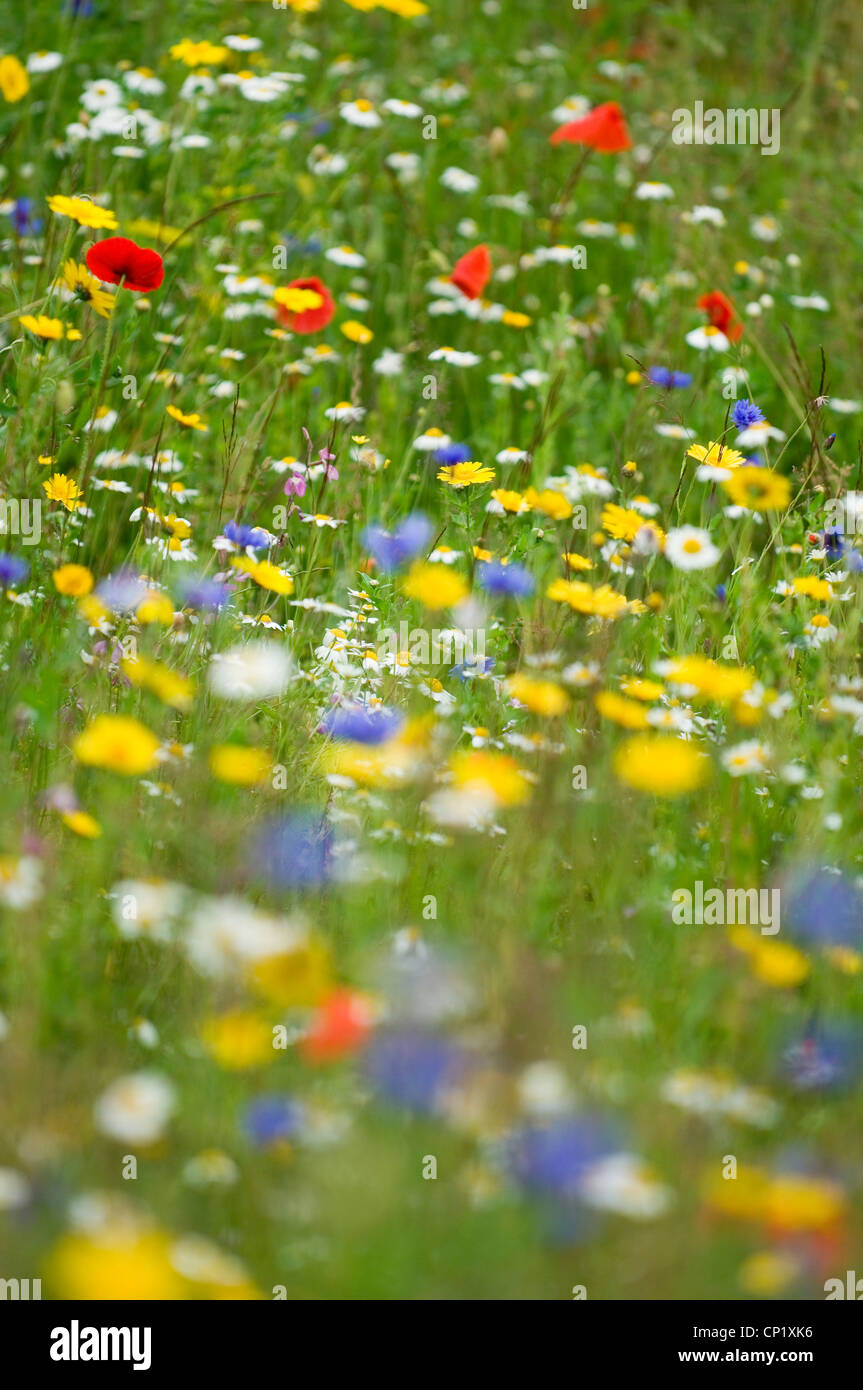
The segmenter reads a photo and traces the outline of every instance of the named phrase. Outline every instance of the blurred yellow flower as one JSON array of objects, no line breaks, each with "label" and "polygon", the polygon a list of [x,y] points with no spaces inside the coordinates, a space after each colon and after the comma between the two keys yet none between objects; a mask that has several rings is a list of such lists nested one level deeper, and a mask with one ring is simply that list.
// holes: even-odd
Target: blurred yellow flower
[{"label": "blurred yellow flower", "polygon": [[729,938],[734,947],[748,955],[753,972],[762,982],[775,988],[793,988],[805,981],[811,972],[810,961],[803,952],[791,944],[773,940],[757,933],[749,927],[740,925],[729,930]]},{"label": "blurred yellow flower", "polygon": [[729,703],[737,699],[754,685],[755,673],[750,668],[726,666],[696,653],[672,659],[663,665],[662,670],[666,678],[678,686],[693,687],[696,693],[720,703]]},{"label": "blurred yellow flower", "polygon": [[361,344],[366,344],[372,340],[374,336],[372,330],[356,320],[348,320],[340,325],[340,329],[344,336],[354,343]]},{"label": "blurred yellow flower", "polygon": [[78,737],[73,744],[73,753],[80,763],[129,775],[139,775],[152,769],[160,744],[155,735],[135,718],[119,715],[103,714],[97,716]]},{"label": "blurred yellow flower", "polygon": [[29,91],[30,85],[29,77],[26,69],[15,55],[2,55],[0,59],[0,90],[5,101],[9,103],[17,103]]},{"label": "blurred yellow flower", "polygon": [[229,54],[229,49],[222,45],[217,45],[205,40],[196,42],[189,39],[184,40],[171,46],[170,51],[171,57],[182,62],[187,66],[191,68],[204,65],[221,63]]},{"label": "blurred yellow flower", "polygon": [[615,754],[613,764],[616,775],[628,785],[638,790],[663,797],[674,797],[686,794],[700,786],[710,774],[710,762],[706,756],[691,744],[676,738],[661,735],[639,734],[629,739],[621,745]]},{"label": "blurred yellow flower", "polygon": [[329,950],[323,943],[310,939],[299,944],[295,950],[256,961],[250,969],[249,984],[260,996],[280,1008],[311,1007],[318,1005],[333,988]]},{"label": "blurred yellow flower", "polygon": [[482,750],[460,751],[452,756],[451,767],[455,786],[462,790],[476,791],[492,796],[500,805],[511,806],[525,802],[530,797],[530,783],[515,759],[508,755],[492,753]]},{"label": "blurred yellow flower", "polygon": [[75,597],[83,597],[90,593],[93,588],[94,582],[93,575],[87,567],[76,564],[66,564],[53,571],[52,576],[55,588],[60,594]]},{"label": "blurred yellow flower", "polygon": [[428,608],[435,610],[453,606],[467,596],[468,588],[464,580],[447,565],[442,563],[416,563],[411,569],[402,586],[402,591],[409,597],[416,598]]},{"label": "blurred yellow flower", "polygon": [[181,710],[188,710],[191,706],[195,688],[194,681],[163,664],[142,656],[126,658],[120,663],[123,673],[134,686],[147,689],[166,705]]},{"label": "blurred yellow flower", "polygon": [[566,520],[572,515],[573,509],[571,504],[563,494],[552,489],[544,489],[540,492],[530,486],[525,493],[525,501],[529,507],[539,511],[553,520]]},{"label": "blurred yellow flower", "polygon": [[176,407],[169,404],[166,408],[167,414],[183,426],[189,428],[202,432],[209,432],[209,427],[207,424],[197,412],[185,414]]},{"label": "blurred yellow flower", "polygon": [[600,691],[595,697],[594,703],[600,715],[625,728],[632,730],[638,730],[648,727],[647,711],[641,703],[612,691]]},{"label": "blurred yellow flower", "polygon": [[258,1013],[246,1010],[236,1010],[214,1016],[204,1022],[201,1031],[201,1036],[207,1050],[220,1066],[227,1070],[248,1070],[274,1062],[278,1056],[273,1044],[274,1037],[272,1027],[267,1020]]},{"label": "blurred yellow flower", "polygon": [[19,321],[24,328],[39,338],[56,341],[62,339],[64,331],[64,326],[61,320],[43,315],[24,315],[19,317]]},{"label": "blurred yellow flower", "polygon": [[170,1237],[160,1231],[140,1230],[124,1224],[97,1234],[70,1233],[62,1237],[49,1257],[46,1273],[48,1282],[58,1298],[72,1300],[142,1300],[151,1301],[178,1300],[184,1297],[184,1282],[170,1261]]},{"label": "blurred yellow flower", "polygon": [[98,839],[103,832],[99,823],[91,814],[80,810],[62,813],[61,818],[64,824],[75,833],[84,838]]},{"label": "blurred yellow flower", "polygon": [[737,468],[729,478],[722,480],[722,486],[734,504],[752,510],[775,510],[787,507],[791,496],[791,484],[787,477],[766,468],[747,466]]},{"label": "blurred yellow flower", "polygon": [[172,601],[167,594],[154,590],[148,592],[141,601],[136,610],[136,617],[142,624],[147,625],[157,623],[167,626],[173,622],[174,614],[174,609]]},{"label": "blurred yellow flower", "polygon": [[262,587],[276,593],[287,595],[294,591],[294,581],[290,575],[268,561],[257,561],[244,557],[234,559],[232,563],[235,568],[246,574]]},{"label": "blurred yellow flower", "polygon": [[629,610],[630,606],[624,595],[618,593],[606,584],[594,588],[585,582],[559,579],[552,582],[546,592],[547,597],[556,602],[564,602],[579,613],[610,619],[617,619]]},{"label": "blurred yellow flower", "polygon": [[561,716],[570,708],[570,700],[566,691],[555,682],[536,679],[523,673],[518,673],[507,682],[507,690],[520,703],[525,705],[531,712],[551,717]]},{"label": "blurred yellow flower", "polygon": [[211,750],[208,759],[211,772],[218,779],[227,783],[246,786],[259,784],[265,781],[272,765],[272,757],[263,749],[232,744],[218,745]]},{"label": "blurred yellow flower", "polygon": [[112,230],[118,226],[116,215],[111,209],[104,209],[89,199],[81,197],[70,197],[63,195],[55,195],[47,199],[50,209],[57,214],[71,218],[83,226],[99,230],[103,229]]}]

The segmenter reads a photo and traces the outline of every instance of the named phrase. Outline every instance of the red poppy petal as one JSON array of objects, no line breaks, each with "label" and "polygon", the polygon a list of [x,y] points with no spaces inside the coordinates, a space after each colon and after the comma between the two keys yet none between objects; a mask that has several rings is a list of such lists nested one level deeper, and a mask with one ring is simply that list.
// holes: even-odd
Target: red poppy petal
[{"label": "red poppy petal", "polygon": [[481,245],[464,254],[455,265],[450,277],[451,281],[467,298],[474,299],[479,297],[489,281],[492,270],[491,258],[486,245]]},{"label": "red poppy petal", "polygon": [[584,117],[565,124],[557,129],[549,139],[555,145],[564,142],[585,144],[600,152],[617,153],[631,147],[631,141],[623,112],[618,103],[610,102],[596,107]]},{"label": "red poppy petal", "polygon": [[121,284],[132,291],[147,293],[159,287],[164,280],[164,268],[161,256],[153,250],[140,247],[133,241],[124,237],[112,237],[93,243],[86,253],[86,263],[92,274],[105,283]]},{"label": "red poppy petal", "polygon": [[287,288],[292,289],[308,289],[319,295],[323,302],[315,308],[294,312],[283,305],[278,305],[277,318],[279,323],[293,332],[300,334],[307,334],[319,331],[328,325],[335,313],[336,305],[329,291],[319,278],[312,276],[291,281]]}]

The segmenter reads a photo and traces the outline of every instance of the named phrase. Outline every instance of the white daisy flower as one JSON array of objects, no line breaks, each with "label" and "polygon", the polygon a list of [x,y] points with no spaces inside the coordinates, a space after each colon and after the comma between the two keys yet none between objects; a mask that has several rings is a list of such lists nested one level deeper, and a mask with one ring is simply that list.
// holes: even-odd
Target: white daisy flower
[{"label": "white daisy flower", "polygon": [[104,1135],[123,1143],[148,1145],[157,1142],[161,1137],[176,1105],[176,1094],[173,1085],[166,1077],[154,1072],[137,1072],[118,1078],[102,1092],[94,1107],[94,1115],[97,1126]]},{"label": "white daisy flower", "polygon": [[665,556],[675,568],[686,571],[710,568],[717,564],[721,556],[721,552],[713,543],[707,531],[697,527],[687,525],[672,529],[667,533],[664,550]]},{"label": "white daisy flower", "polygon": [[340,116],[348,123],[355,126],[368,129],[377,128],[382,124],[381,119],[370,101],[363,99],[358,99],[354,101],[343,103],[339,109]]},{"label": "white daisy flower", "polygon": [[342,245],[325,251],[325,258],[335,264],[352,268],[364,268],[367,263],[365,257],[349,245]]},{"label": "white daisy flower", "polygon": [[456,166],[448,166],[440,177],[440,183],[449,190],[458,193],[466,194],[474,192],[479,188],[480,181],[477,176]]},{"label": "white daisy flower", "polygon": [[670,185],[660,182],[647,181],[637,184],[634,193],[635,199],[649,201],[659,201],[673,198],[674,192]]},{"label": "white daisy flower", "polygon": [[700,351],[726,352],[730,346],[730,341],[719,329],[711,325],[697,327],[685,335],[685,342]]},{"label": "white daisy flower", "polygon": [[390,98],[385,100],[382,104],[384,110],[391,114],[407,118],[418,118],[422,116],[424,110],[418,105],[411,102],[394,98]]}]

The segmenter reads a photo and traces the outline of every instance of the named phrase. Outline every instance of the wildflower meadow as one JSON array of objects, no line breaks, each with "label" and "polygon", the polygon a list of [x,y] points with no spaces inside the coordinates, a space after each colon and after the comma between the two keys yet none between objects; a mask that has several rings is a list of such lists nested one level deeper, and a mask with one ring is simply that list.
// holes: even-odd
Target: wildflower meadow
[{"label": "wildflower meadow", "polygon": [[132,0],[9,0],[0,11],[0,703],[0,1290],[4,1300],[823,1301],[863,1298],[863,804],[861,800],[863,551],[862,12],[852,0],[786,4],[539,0]]}]

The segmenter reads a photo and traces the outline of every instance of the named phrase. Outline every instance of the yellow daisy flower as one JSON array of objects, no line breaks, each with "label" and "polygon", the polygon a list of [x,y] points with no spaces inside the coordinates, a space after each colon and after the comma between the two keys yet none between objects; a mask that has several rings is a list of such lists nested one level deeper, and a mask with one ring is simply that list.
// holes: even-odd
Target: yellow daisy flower
[{"label": "yellow daisy flower", "polygon": [[494,470],[485,466],[481,462],[473,461],[467,461],[443,467],[437,473],[437,479],[446,483],[456,489],[462,489],[469,486],[490,481],[495,477]]},{"label": "yellow daisy flower", "polygon": [[54,473],[50,479],[41,484],[49,500],[59,502],[67,511],[73,511],[81,508],[84,504],[78,484],[65,474]]},{"label": "yellow daisy flower", "polygon": [[78,222],[82,226],[98,230],[114,230],[118,225],[116,214],[110,209],[103,208],[87,198],[61,195],[54,195],[47,199],[50,209],[57,214],[68,217]]},{"label": "yellow daisy flower", "polygon": [[788,505],[791,495],[791,484],[786,476],[765,468],[746,466],[736,469],[729,478],[723,480],[722,485],[733,503],[751,510],[775,510],[784,508]]}]

